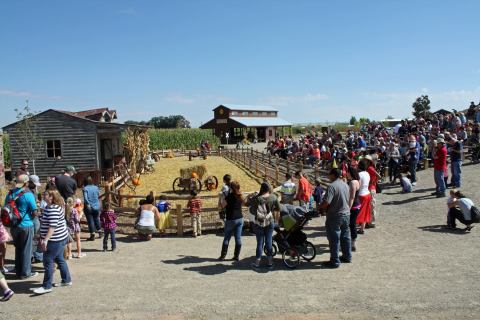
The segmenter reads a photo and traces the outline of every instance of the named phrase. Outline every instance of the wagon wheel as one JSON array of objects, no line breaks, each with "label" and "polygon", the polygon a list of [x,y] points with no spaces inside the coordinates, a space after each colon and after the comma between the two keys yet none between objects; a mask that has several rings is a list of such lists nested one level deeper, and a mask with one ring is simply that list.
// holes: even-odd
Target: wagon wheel
[{"label": "wagon wheel", "polygon": [[204,181],[204,185],[208,191],[216,190],[218,187],[218,180],[216,176],[210,176]]},{"label": "wagon wheel", "polygon": [[182,186],[181,182],[183,180],[179,177],[177,177],[174,181],[172,185],[172,188],[175,193],[180,193],[181,191],[185,191],[185,188]]},{"label": "wagon wheel", "polygon": [[192,179],[190,180],[189,189],[192,190],[196,190],[198,193],[201,192],[202,188],[202,184],[201,180],[197,178],[198,179]]}]

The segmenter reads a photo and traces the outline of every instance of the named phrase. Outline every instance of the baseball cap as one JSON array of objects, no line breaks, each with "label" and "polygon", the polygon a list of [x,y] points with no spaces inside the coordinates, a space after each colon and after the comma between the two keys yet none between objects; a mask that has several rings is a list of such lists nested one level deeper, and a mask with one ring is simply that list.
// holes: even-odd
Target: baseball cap
[{"label": "baseball cap", "polygon": [[33,183],[35,186],[39,187],[41,186],[40,179],[37,175],[30,175],[29,177],[29,181]]},{"label": "baseball cap", "polygon": [[17,188],[22,188],[29,180],[29,176],[25,174],[21,174],[23,175],[19,175],[16,180],[17,180],[15,186]]},{"label": "baseball cap", "polygon": [[69,165],[65,167],[64,171],[66,172],[70,172],[75,174],[76,172],[75,167],[73,165]]}]

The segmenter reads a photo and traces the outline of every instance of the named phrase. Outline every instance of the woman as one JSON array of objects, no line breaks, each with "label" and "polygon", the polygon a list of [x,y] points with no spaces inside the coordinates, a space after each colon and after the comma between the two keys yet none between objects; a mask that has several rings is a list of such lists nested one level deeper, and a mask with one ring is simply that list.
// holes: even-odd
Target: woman
[{"label": "woman", "polygon": [[242,206],[244,202],[243,196],[240,190],[240,184],[236,181],[230,181],[230,192],[224,199],[221,204],[221,209],[225,211],[226,219],[223,244],[222,245],[221,254],[218,260],[224,260],[227,254],[229,242],[233,233],[235,239],[235,246],[233,260],[238,262],[242,244],[241,238],[244,220],[243,222]]},{"label": "woman", "polygon": [[40,219],[40,233],[41,237],[40,246],[44,251],[43,257],[44,273],[43,286],[32,291],[36,294],[44,294],[52,291],[52,281],[54,270],[54,263],[56,263],[60,271],[62,282],[53,285],[56,287],[71,286],[72,282],[68,266],[64,258],[64,249],[68,240],[68,233],[65,221],[65,204],[63,198],[57,190],[50,190],[44,194],[47,205]]},{"label": "woman", "polygon": [[101,237],[101,227],[99,217],[100,212],[99,189],[96,185],[94,185],[92,177],[88,177],[86,181],[86,185],[83,189],[84,203],[84,212],[87,220],[90,237],[87,241],[95,241],[95,232],[99,232],[99,237]]},{"label": "woman", "polygon": [[357,218],[356,223],[360,225],[360,230],[358,230],[358,234],[364,234],[364,231],[366,224],[371,222],[371,194],[369,190],[370,176],[367,170],[369,166],[370,160],[364,158],[360,161],[358,165],[359,173],[359,186],[358,195],[360,203],[360,210]]},{"label": "woman", "polygon": [[357,169],[349,166],[347,170],[347,178],[349,181],[350,199],[349,197],[350,217],[350,221],[349,225],[351,234],[351,247],[352,251],[356,251],[356,246],[357,232],[356,223],[358,215],[360,211],[361,204],[359,199],[360,179],[359,174]]},{"label": "woman", "polygon": [[247,199],[247,204],[251,207],[250,209],[254,217],[254,231],[256,235],[257,242],[256,255],[256,259],[252,266],[254,268],[259,268],[263,251],[264,243],[266,247],[268,263],[267,266],[269,269],[273,268],[272,240],[275,221],[274,220],[274,210],[278,214],[280,210],[280,204],[276,196],[271,193],[270,185],[265,182],[261,184],[259,193],[250,195]]},{"label": "woman", "polygon": [[400,157],[400,153],[398,148],[395,144],[395,142],[391,141],[389,146],[386,152],[388,160],[388,168],[389,180],[393,186],[394,183],[395,185],[395,181],[398,175],[398,165]]},{"label": "woman", "polygon": [[449,228],[454,229],[456,228],[456,220],[459,220],[462,224],[466,225],[466,231],[470,231],[473,227],[472,225],[473,221],[471,211],[471,209],[474,204],[472,200],[468,198],[460,191],[456,191],[454,195],[455,197],[453,201],[448,204],[449,211],[448,212],[448,219],[447,223]]},{"label": "woman", "polygon": [[155,222],[160,220],[160,214],[158,210],[154,205],[154,199],[152,195],[148,195],[145,200],[140,203],[140,207],[138,211],[138,215],[135,227],[137,230],[141,239],[148,241],[152,239],[152,234],[157,231]]}]

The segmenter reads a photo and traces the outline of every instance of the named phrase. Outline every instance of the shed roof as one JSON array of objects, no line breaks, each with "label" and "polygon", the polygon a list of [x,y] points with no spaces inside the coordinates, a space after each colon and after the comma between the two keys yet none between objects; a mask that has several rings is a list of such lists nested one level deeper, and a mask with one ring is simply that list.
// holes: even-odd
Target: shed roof
[{"label": "shed roof", "polygon": [[275,117],[231,117],[229,118],[247,127],[265,127],[272,126],[276,127],[281,126],[291,126],[293,125],[289,122],[283,119]]},{"label": "shed roof", "polygon": [[221,106],[220,104],[217,108],[222,106],[231,110],[246,111],[279,111],[273,107],[269,106],[264,106],[248,105],[244,105],[226,104],[222,104]]}]

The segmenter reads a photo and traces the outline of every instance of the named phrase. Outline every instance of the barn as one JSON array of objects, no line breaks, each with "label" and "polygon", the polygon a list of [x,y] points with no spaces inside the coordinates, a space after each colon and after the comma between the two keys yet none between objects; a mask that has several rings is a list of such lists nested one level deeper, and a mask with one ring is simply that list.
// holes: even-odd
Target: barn
[{"label": "barn", "polygon": [[221,139],[222,143],[232,142],[233,143],[240,141],[248,137],[254,137],[261,142],[267,141],[273,139],[278,135],[290,134],[291,130],[292,124],[278,117],[278,110],[269,106],[258,106],[242,105],[222,104],[213,109],[215,118],[199,127],[203,129],[213,129],[216,135]]},{"label": "barn", "polygon": [[78,180],[82,177],[91,175],[97,183],[101,180],[111,176],[114,164],[114,159],[124,155],[121,140],[121,133],[129,127],[134,127],[140,130],[148,130],[143,126],[131,126],[113,122],[117,117],[116,111],[105,108],[101,108],[76,112],[49,109],[36,115],[29,119],[36,138],[34,152],[26,152],[30,147],[25,138],[25,129],[21,122],[15,122],[3,128],[10,138],[10,154],[13,171],[20,166],[22,159],[28,159],[30,163],[30,174],[36,173],[42,180],[60,174],[67,165],[72,165],[76,168]]}]

